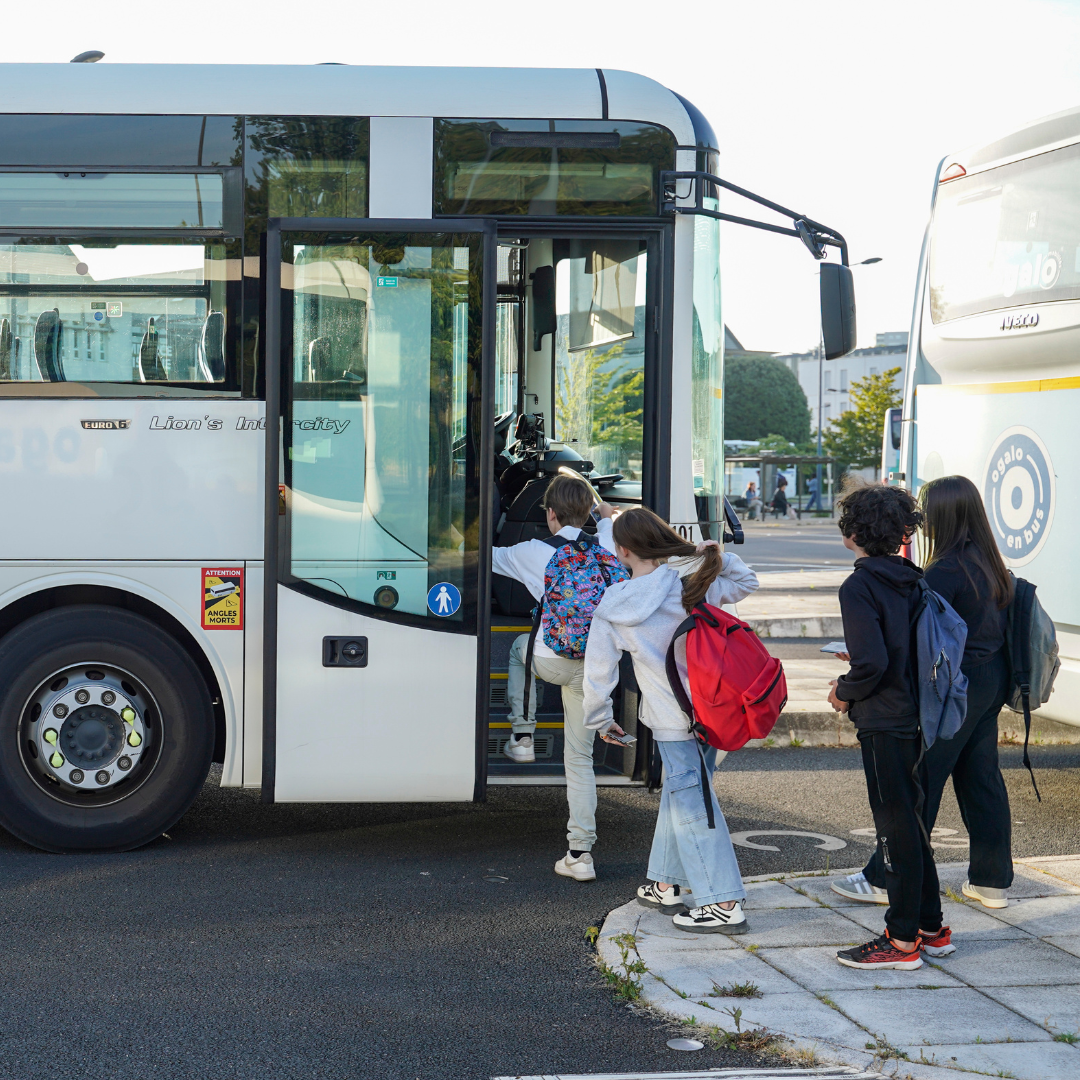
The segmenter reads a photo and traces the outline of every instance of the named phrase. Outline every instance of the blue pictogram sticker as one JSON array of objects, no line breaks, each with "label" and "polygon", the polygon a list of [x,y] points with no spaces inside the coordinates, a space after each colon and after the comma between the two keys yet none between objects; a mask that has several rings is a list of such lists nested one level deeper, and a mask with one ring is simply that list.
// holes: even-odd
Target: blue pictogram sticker
[{"label": "blue pictogram sticker", "polygon": [[430,611],[434,614],[441,617],[448,617],[454,615],[459,609],[461,602],[461,596],[457,587],[450,583],[442,582],[432,587],[427,595],[427,604]]},{"label": "blue pictogram sticker", "polygon": [[1034,559],[1043,545],[1052,523],[1055,503],[1055,475],[1047,450],[1034,431],[1020,426],[1008,429],[999,436],[987,460],[984,478],[984,501],[996,542],[1003,556],[1010,565],[1020,566]]}]

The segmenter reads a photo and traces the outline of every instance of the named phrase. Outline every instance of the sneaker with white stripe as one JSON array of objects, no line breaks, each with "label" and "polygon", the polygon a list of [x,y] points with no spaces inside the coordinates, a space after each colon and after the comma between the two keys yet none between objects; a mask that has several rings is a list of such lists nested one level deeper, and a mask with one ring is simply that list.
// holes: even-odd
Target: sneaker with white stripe
[{"label": "sneaker with white stripe", "polygon": [[692,933],[721,933],[731,935],[743,934],[749,929],[740,903],[736,902],[732,909],[725,909],[718,904],[712,904],[692,909],[683,914],[674,915],[672,922],[677,928]]},{"label": "sneaker with white stripe", "polygon": [[831,883],[830,887],[832,891],[847,898],[861,902],[887,905],[889,902],[886,890],[872,885],[861,871]]},{"label": "sneaker with white stripe", "polygon": [[690,889],[681,889],[679,885],[675,884],[670,885],[666,890],[660,890],[657,882],[650,882],[637,890],[637,902],[643,906],[658,909],[667,914],[672,915],[687,910],[686,900],[691,899]]}]

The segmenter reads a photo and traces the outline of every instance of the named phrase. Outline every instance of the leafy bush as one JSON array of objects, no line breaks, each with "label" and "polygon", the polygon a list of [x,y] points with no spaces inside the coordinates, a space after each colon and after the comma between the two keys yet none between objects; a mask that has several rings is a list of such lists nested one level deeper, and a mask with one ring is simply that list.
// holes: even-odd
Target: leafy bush
[{"label": "leafy bush", "polygon": [[808,442],[810,434],[810,419],[808,402],[795,374],[782,362],[768,358],[732,358],[725,363],[724,409],[724,435],[725,439],[756,440],[775,433],[795,444]]}]

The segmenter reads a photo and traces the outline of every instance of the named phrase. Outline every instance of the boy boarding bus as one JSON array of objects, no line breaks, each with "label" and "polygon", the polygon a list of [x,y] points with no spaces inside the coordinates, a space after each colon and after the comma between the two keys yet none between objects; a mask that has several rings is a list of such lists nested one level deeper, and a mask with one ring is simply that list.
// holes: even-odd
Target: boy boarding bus
[{"label": "boy boarding bus", "polygon": [[[649,79],[621,71],[72,64],[0,66],[0,437],[0,823],[28,843],[56,851],[128,849],[155,838],[186,810],[216,758],[224,785],[260,788],[265,801],[443,801],[484,799],[487,784],[564,784],[561,702],[545,687],[531,763],[506,760],[508,648],[528,623],[532,600],[491,571],[491,549],[543,534],[543,491],[560,469],[585,476],[610,504],[650,506],[694,541],[737,530],[723,503],[718,188],[727,186],[790,219],[782,225],[734,219],[801,239],[819,260],[834,247],[842,260],[822,262],[823,320],[829,356],[851,348],[855,314],[842,236],[717,178],[717,138],[695,107]],[[599,784],[641,783],[651,756],[645,731],[634,748],[599,746],[594,766]],[[620,723],[636,733],[636,694],[628,677],[617,694]]]}]

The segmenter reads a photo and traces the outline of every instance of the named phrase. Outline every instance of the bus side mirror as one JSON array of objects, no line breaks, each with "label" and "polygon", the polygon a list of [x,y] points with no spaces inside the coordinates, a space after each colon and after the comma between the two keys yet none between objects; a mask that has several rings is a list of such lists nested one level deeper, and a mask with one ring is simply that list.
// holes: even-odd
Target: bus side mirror
[{"label": "bus side mirror", "polygon": [[544,334],[555,334],[557,327],[555,284],[555,271],[552,265],[539,266],[531,275],[532,287],[533,351],[540,351]]},{"label": "bus side mirror", "polygon": [[821,322],[825,359],[830,360],[846,355],[854,349],[856,341],[856,313],[852,273],[849,267],[838,263],[821,263],[820,268],[820,296]]}]

